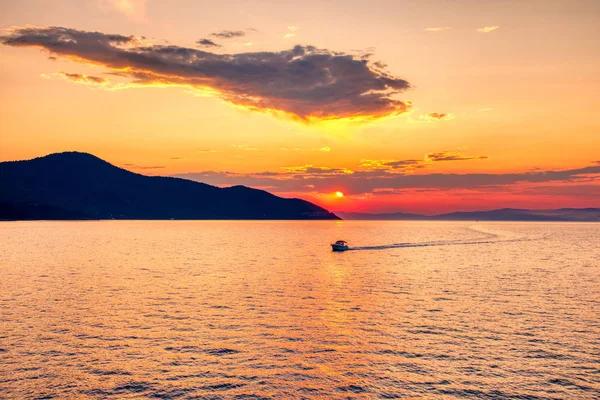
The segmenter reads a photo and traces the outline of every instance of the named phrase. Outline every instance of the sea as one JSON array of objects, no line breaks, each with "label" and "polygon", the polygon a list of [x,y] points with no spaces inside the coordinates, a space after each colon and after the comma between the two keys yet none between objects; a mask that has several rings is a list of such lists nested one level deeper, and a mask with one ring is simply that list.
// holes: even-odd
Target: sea
[{"label": "sea", "polygon": [[[322,399],[600,399],[600,223],[376,221],[37,221],[0,223],[0,399]],[[347,240],[352,250],[332,253],[329,244],[339,239]]]}]

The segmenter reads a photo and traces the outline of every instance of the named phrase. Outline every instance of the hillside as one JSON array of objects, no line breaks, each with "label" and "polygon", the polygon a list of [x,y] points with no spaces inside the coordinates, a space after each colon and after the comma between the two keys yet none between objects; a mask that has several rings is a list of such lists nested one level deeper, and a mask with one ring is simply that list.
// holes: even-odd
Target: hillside
[{"label": "hillside", "polygon": [[0,219],[8,220],[25,219],[339,219],[335,215],[316,205],[300,199],[284,199],[263,191],[241,186],[222,188],[179,178],[145,176],[119,168],[90,154],[75,152],[64,152],[29,160],[0,163]]}]

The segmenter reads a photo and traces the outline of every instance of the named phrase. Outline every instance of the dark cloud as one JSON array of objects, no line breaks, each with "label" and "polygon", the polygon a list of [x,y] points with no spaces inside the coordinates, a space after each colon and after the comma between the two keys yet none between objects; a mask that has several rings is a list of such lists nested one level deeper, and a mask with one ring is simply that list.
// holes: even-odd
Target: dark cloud
[{"label": "dark cloud", "polygon": [[480,159],[487,159],[487,156],[470,156],[459,153],[453,152],[448,152],[444,151],[446,152],[428,153],[426,158],[432,161],[438,162],[441,161],[460,161]]},{"label": "dark cloud", "polygon": [[[309,165],[298,167],[291,167],[285,168],[288,174],[292,175],[293,178],[299,179],[303,179],[335,175],[352,173],[353,171],[343,168],[316,167]],[[282,176],[281,172],[278,176]]]},{"label": "dark cloud", "polygon": [[205,38],[197,41],[196,44],[200,47],[223,47],[211,40]]},{"label": "dark cloud", "polygon": [[396,160],[392,161],[388,161],[383,163],[384,166],[388,166],[392,168],[396,168],[415,167],[420,167],[424,166],[424,161],[422,160]]},{"label": "dark cloud", "polygon": [[312,46],[296,46],[292,49],[276,52],[260,52],[229,54],[218,54],[200,50],[170,45],[146,45],[133,36],[84,31],[60,27],[25,27],[13,30],[10,34],[0,37],[0,42],[5,45],[46,49],[54,56],[65,57],[75,61],[100,65],[112,70],[113,74],[130,78],[138,85],[152,84],[189,86],[201,89],[209,88],[225,101],[257,111],[282,111],[305,120],[348,118],[372,119],[404,113],[408,105],[392,97],[410,87],[409,82],[372,67],[369,62],[347,54],[316,48]]},{"label": "dark cloud", "polygon": [[67,80],[78,83],[100,85],[108,83],[108,80],[105,78],[75,73],[61,72],[57,74]]},{"label": "dark cloud", "polygon": [[431,118],[438,119],[442,119],[448,115],[447,113],[440,113],[434,112],[427,115]]},{"label": "dark cloud", "polygon": [[231,30],[223,30],[223,31],[212,33],[211,36],[217,37],[221,39],[227,39],[241,37],[245,36],[247,33],[246,31],[242,31],[238,30],[237,31]]},{"label": "dark cloud", "polygon": [[390,170],[410,171],[416,169],[424,168],[436,162],[447,161],[481,160],[489,158],[486,156],[473,156],[467,155],[457,152],[444,151],[444,152],[427,153],[423,159],[389,160],[369,160],[363,159],[361,162],[361,166],[374,170],[378,169],[385,170],[392,169]]},{"label": "dark cloud", "polygon": [[[233,174],[218,172],[207,172],[183,174],[178,177],[194,180],[217,185],[233,185],[240,184],[252,186],[269,187],[275,192],[288,192],[292,191],[305,192],[309,191],[328,192],[343,187],[346,194],[360,194],[407,189],[415,189],[424,190],[429,189],[442,190],[465,189],[492,189],[503,190],[507,186],[522,183],[534,184],[555,182],[568,183],[590,182],[590,176],[594,182],[600,180],[600,166],[592,166],[576,169],[553,171],[554,170],[517,173],[495,174],[447,174],[443,173],[425,174],[400,174],[392,171],[381,169],[343,173],[329,174],[321,167],[320,174],[315,174],[316,170],[306,171],[296,171],[291,177],[288,171],[277,175],[261,176],[257,174]],[[600,197],[600,185],[589,185],[590,196],[594,193]],[[311,189],[307,190],[307,185],[313,185]],[[566,195],[569,189],[565,189]]]},{"label": "dark cloud", "polygon": [[455,118],[455,115],[448,113],[442,113],[435,112],[431,113],[422,115],[419,116],[419,120],[422,120],[428,123],[432,123],[436,122],[445,121],[451,120]]}]

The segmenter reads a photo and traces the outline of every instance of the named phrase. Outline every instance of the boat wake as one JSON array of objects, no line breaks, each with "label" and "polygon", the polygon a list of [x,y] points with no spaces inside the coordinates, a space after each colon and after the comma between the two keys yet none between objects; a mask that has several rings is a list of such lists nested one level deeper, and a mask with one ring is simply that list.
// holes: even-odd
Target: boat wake
[{"label": "boat wake", "polygon": [[532,237],[518,237],[510,236],[507,234],[492,233],[492,232],[473,227],[469,227],[468,229],[484,234],[485,236],[477,239],[467,240],[447,240],[423,242],[409,242],[383,245],[371,246],[351,247],[346,251],[369,250],[381,250],[399,248],[429,247],[438,246],[467,245],[504,243],[529,241],[536,240],[540,240],[545,238],[548,236]]}]

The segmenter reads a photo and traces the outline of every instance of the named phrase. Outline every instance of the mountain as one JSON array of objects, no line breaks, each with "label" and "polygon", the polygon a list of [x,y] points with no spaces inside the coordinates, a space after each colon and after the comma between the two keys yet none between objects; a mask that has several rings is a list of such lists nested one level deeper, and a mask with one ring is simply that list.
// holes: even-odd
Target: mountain
[{"label": "mountain", "polygon": [[453,220],[458,221],[462,220],[471,221],[475,220],[488,221],[577,221],[600,222],[600,208],[584,208],[580,209],[572,208],[567,208],[551,210],[539,210],[517,209],[506,208],[496,210],[484,211],[462,212],[455,212],[430,216],[417,214],[401,213],[388,213],[376,214],[345,212],[336,212],[341,218],[349,220]]},{"label": "mountain", "polygon": [[369,213],[347,212],[340,211],[335,213],[343,219],[346,220],[424,220],[430,218],[425,215],[399,212],[393,213]]},{"label": "mountain", "polygon": [[337,216],[318,206],[300,199],[284,199],[263,191],[241,186],[222,188],[179,178],[144,176],[119,168],[90,154],[77,152],[64,152],[24,161],[0,162],[0,219],[8,220],[49,219],[339,219]]}]

